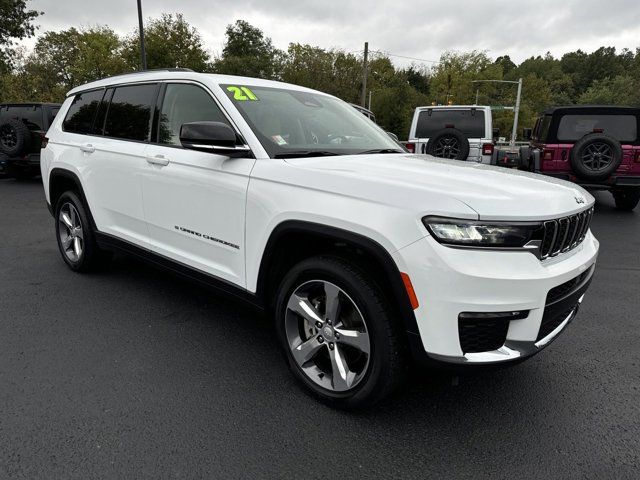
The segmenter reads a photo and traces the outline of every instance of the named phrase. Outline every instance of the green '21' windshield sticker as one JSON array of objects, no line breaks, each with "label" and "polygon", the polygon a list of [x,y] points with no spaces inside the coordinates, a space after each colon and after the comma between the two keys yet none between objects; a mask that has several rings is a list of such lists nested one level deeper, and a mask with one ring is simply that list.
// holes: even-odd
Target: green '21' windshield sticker
[{"label": "green '21' windshield sticker", "polygon": [[239,101],[255,101],[259,100],[257,96],[247,87],[230,86],[226,89],[234,95],[234,100]]}]

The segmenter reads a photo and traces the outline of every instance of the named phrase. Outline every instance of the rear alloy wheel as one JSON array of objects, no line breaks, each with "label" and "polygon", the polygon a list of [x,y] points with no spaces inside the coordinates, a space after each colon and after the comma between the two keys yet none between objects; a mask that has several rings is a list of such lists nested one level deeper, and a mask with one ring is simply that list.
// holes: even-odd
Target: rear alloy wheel
[{"label": "rear alloy wheel", "polygon": [[83,228],[78,211],[72,203],[68,202],[62,205],[58,216],[58,232],[61,248],[63,253],[70,262],[79,262],[82,258],[84,251],[84,237]]},{"label": "rear alloy wheel", "polygon": [[56,235],[59,249],[64,261],[72,270],[80,272],[90,271],[102,266],[111,256],[110,252],[100,250],[95,240],[95,236],[91,227],[88,215],[83,203],[75,192],[69,191],[62,194],[57,202],[55,211]]},{"label": "rear alloy wheel", "polygon": [[320,256],[304,260],[292,268],[283,281],[278,293],[275,312],[277,333],[291,371],[307,390],[322,401],[332,406],[342,408],[357,408],[374,404],[391,393],[403,377],[405,365],[403,344],[396,321],[382,292],[363,270],[346,259],[329,256]]}]

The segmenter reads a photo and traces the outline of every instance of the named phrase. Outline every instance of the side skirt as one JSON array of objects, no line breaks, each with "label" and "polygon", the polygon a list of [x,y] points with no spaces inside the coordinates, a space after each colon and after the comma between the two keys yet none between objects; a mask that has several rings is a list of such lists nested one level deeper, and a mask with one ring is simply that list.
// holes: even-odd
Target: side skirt
[{"label": "side skirt", "polygon": [[256,295],[221,278],[206,273],[157,253],[145,248],[140,247],[130,242],[118,238],[112,235],[96,231],[95,234],[97,243],[101,249],[112,251],[117,251],[140,259],[150,264],[168,271],[190,281],[224,294],[231,295],[257,309],[264,310],[264,302]]}]

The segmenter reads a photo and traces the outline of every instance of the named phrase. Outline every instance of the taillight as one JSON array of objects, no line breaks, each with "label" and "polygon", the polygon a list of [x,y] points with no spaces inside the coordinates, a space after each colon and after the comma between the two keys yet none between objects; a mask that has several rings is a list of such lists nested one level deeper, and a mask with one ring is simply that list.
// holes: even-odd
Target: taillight
[{"label": "taillight", "polygon": [[492,143],[486,143],[482,145],[482,154],[485,155],[492,155],[494,151],[494,144]]},{"label": "taillight", "polygon": [[415,143],[406,143],[405,146],[406,149],[411,153],[415,153]]},{"label": "taillight", "polygon": [[633,160],[637,163],[640,163],[640,150],[637,150],[635,154],[635,160]]},{"label": "taillight", "polygon": [[554,150],[548,149],[544,149],[543,152],[543,160],[553,160],[554,158]]},{"label": "taillight", "polygon": [[47,147],[48,143],[48,139],[44,134],[40,134],[41,144],[41,149],[43,149]]}]

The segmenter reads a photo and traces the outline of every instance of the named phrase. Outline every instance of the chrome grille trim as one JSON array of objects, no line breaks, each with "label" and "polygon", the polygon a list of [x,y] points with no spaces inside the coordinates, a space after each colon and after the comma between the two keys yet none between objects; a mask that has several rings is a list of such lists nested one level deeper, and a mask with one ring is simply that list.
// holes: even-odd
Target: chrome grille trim
[{"label": "chrome grille trim", "polygon": [[593,206],[589,209],[570,216],[552,220],[545,221],[543,225],[543,238],[540,247],[540,258],[545,259],[549,257],[553,257],[571,250],[580,244],[584,239],[588,231],[593,215]]}]

